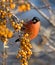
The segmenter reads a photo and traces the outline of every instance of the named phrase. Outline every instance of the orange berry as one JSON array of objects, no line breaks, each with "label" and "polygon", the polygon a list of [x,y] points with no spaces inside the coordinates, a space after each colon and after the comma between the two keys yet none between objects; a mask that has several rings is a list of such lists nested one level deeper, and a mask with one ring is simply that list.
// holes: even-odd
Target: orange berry
[{"label": "orange berry", "polygon": [[15,22],[12,22],[12,26],[15,26]]},{"label": "orange berry", "polygon": [[25,64],[20,64],[23,65]]},{"label": "orange berry", "polygon": [[21,9],[24,10],[26,9],[26,5],[24,3],[22,6],[21,4]]},{"label": "orange berry", "polygon": [[8,13],[8,17],[11,18],[12,14],[13,13]]},{"label": "orange berry", "polygon": [[2,0],[2,2],[5,2],[7,0]]},{"label": "orange berry", "polygon": [[18,10],[18,12],[23,12],[23,11],[19,5]]},{"label": "orange berry", "polygon": [[26,63],[25,61],[24,65],[28,65],[27,61]]},{"label": "orange berry", "polygon": [[28,51],[27,54],[30,55],[33,53],[30,51]]},{"label": "orange berry", "polygon": [[6,0],[6,2],[9,2],[9,0]]},{"label": "orange berry", "polygon": [[4,34],[4,37],[7,38],[7,34]]},{"label": "orange berry", "polygon": [[29,7],[27,7],[28,12],[30,10],[32,9]]},{"label": "orange berry", "polygon": [[25,5],[28,7],[30,7],[30,4],[28,3]]},{"label": "orange berry", "polygon": [[14,0],[9,0],[10,3],[14,2],[12,1]]},{"label": "orange berry", "polygon": [[16,57],[17,59],[22,55],[19,54],[18,53]]},{"label": "orange berry", "polygon": [[16,25],[14,26],[15,30],[18,26]]},{"label": "orange berry", "polygon": [[14,9],[16,5],[13,3],[11,3],[10,6],[11,9]]},{"label": "orange berry", "polygon": [[9,31],[7,35],[8,38],[11,38],[13,36],[13,32]]}]

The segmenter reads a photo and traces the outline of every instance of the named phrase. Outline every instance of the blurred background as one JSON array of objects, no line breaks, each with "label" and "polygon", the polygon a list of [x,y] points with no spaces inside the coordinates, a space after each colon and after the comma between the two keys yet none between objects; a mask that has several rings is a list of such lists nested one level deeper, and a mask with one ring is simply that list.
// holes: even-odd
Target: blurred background
[{"label": "blurred background", "polygon": [[[38,35],[38,37],[31,41],[32,47],[33,45],[32,51],[33,53],[30,60],[29,61],[29,65],[55,65],[55,0],[28,0],[32,7],[30,8],[33,8],[29,11],[20,13],[21,12],[15,12],[15,10],[13,11],[18,18],[22,20],[22,19],[26,21],[31,20],[34,16],[39,17],[39,18],[41,22],[41,26],[40,31]],[[10,51],[11,55],[9,55],[9,57],[7,59],[7,65],[19,65],[19,60],[16,59],[16,55],[19,48],[19,45],[14,44],[14,46],[9,44],[7,45],[9,45],[9,49],[7,49],[9,53]],[[0,43],[0,54],[1,54],[3,49],[3,45],[1,41]],[[14,43],[15,39],[16,38],[13,38],[9,40],[9,43],[12,42]],[[0,58],[0,65],[2,65],[2,58]],[[33,7],[33,3],[35,6],[36,7]],[[45,15],[43,15],[44,12]],[[36,8],[37,6],[37,10]],[[40,9],[40,13],[39,11]]]}]

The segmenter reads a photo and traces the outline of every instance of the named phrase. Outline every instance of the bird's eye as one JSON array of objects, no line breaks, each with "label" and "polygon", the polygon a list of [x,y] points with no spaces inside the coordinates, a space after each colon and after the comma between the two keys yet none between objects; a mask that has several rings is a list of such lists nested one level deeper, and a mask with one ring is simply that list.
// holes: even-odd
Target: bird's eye
[{"label": "bird's eye", "polygon": [[34,24],[38,21],[35,20],[33,20],[33,24]]},{"label": "bird's eye", "polygon": [[32,21],[34,24],[40,21],[41,20],[37,17],[33,17]]}]

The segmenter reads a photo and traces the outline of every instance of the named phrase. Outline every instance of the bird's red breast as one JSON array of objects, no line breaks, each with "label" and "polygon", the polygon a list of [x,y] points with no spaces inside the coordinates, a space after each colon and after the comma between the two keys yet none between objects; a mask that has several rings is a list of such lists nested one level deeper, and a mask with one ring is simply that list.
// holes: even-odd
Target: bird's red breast
[{"label": "bird's red breast", "polygon": [[25,33],[29,33],[29,36],[30,40],[35,39],[33,38],[37,37],[38,34],[40,29],[40,21],[34,24],[32,23],[34,22],[30,21],[24,24],[25,30],[24,31]]}]

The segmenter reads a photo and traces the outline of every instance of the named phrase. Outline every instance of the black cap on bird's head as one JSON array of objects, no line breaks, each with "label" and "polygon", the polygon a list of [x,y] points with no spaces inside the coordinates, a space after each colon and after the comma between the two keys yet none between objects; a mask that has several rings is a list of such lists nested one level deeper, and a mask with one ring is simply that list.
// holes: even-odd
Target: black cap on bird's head
[{"label": "black cap on bird's head", "polygon": [[40,21],[41,20],[37,17],[33,17],[32,21],[33,23],[34,24]]}]

